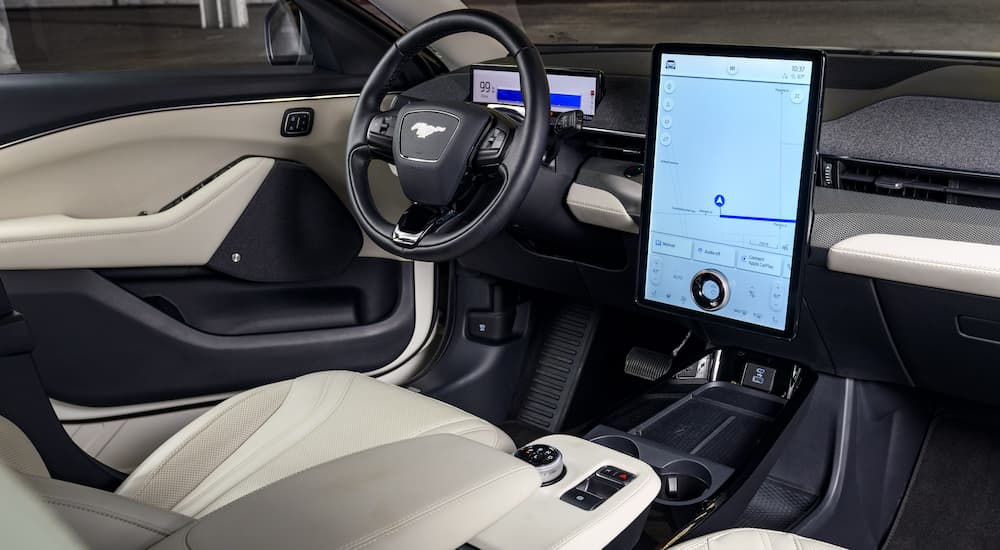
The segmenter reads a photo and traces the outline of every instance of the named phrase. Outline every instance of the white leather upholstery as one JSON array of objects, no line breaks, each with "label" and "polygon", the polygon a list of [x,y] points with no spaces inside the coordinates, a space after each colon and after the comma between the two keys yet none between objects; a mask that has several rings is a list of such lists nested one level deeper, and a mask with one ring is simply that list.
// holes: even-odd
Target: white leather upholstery
[{"label": "white leather upholstery", "polygon": [[[599,550],[606,546],[644,512],[659,492],[661,485],[660,478],[649,465],[635,458],[586,440],[568,435],[554,434],[538,439],[532,443],[550,445],[560,450],[564,459],[567,474],[558,482],[535,491],[525,502],[471,540],[473,546],[482,550]],[[635,479],[594,510],[585,511],[560,500],[560,496],[608,464],[627,470],[636,475]]]},{"label": "white leather upholstery", "polygon": [[372,550],[387,549],[430,550],[455,549],[529,497],[540,486],[540,478],[532,467],[508,454],[448,433],[404,440],[362,451],[315,467],[268,486],[206,516],[154,547],[155,550],[181,550],[362,549]]},{"label": "white leather upholstery", "polygon": [[513,443],[503,432],[486,422],[447,404],[355,373],[340,371],[327,371],[261,387],[230,398],[184,428],[140,464],[118,490],[119,494],[189,516],[200,517],[260,488],[319,464],[373,447],[424,435],[448,433],[458,435],[504,451],[514,451]]},{"label": "white leather upholstery", "polygon": [[830,249],[827,258],[828,269],[835,271],[906,283],[991,297],[1000,297],[1000,246],[895,235],[877,234],[867,234],[851,237],[839,242]]},{"label": "white leather upholstery", "polygon": [[15,549],[39,549],[84,550],[85,546],[64,524],[56,515],[50,506],[45,505],[31,489],[25,486],[21,478],[0,463],[0,538],[0,547]]},{"label": "white leather upholstery", "polygon": [[0,415],[0,465],[4,465],[20,473],[43,477],[48,477],[49,473],[41,457],[24,432],[17,425]]},{"label": "white leather upholstery", "polygon": [[844,550],[840,547],[787,533],[766,530],[745,528],[747,529],[735,529],[723,531],[688,541],[671,547],[672,550]]}]

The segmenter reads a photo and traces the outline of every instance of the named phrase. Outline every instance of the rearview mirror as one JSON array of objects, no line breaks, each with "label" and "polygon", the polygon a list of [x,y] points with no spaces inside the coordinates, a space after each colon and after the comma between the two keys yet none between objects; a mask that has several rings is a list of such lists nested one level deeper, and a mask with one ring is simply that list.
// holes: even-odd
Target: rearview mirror
[{"label": "rearview mirror", "polygon": [[272,65],[308,65],[313,63],[313,55],[304,14],[293,0],[279,0],[271,6],[265,17],[265,45],[268,62]]}]

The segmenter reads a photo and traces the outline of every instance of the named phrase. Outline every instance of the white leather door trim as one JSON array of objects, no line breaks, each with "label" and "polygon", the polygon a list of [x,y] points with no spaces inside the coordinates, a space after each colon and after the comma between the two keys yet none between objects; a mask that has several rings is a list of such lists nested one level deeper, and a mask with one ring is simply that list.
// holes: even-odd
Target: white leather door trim
[{"label": "white leather door trim", "polygon": [[[248,155],[297,161],[313,169],[343,201],[347,196],[344,162],[346,132],[356,99],[352,94],[313,98],[293,98],[165,109],[100,120],[0,146],[0,220],[60,216],[83,219],[131,218],[143,211],[158,212],[161,208],[225,166]],[[386,219],[395,219],[410,205],[386,163],[373,163],[370,173],[374,201]],[[315,117],[312,133],[303,137],[283,137],[280,132],[284,111],[295,108],[313,108]],[[361,256],[397,259],[366,240]],[[45,264],[60,268],[58,256],[50,256]],[[14,252],[0,248],[0,257]],[[234,223],[241,211],[225,223]],[[167,248],[167,256],[176,252]]]},{"label": "white leather door trim", "polygon": [[827,264],[828,270],[887,280],[978,295],[1000,298],[1000,246],[975,243],[883,234],[865,234],[848,238],[836,244],[828,251]]},{"label": "white leather door trim", "polygon": [[123,267],[204,265],[208,262],[267,176],[274,164],[274,159],[254,157],[240,161],[177,205],[163,212],[140,216],[100,218],[83,218],[57,214],[0,220],[0,269],[99,268]]}]

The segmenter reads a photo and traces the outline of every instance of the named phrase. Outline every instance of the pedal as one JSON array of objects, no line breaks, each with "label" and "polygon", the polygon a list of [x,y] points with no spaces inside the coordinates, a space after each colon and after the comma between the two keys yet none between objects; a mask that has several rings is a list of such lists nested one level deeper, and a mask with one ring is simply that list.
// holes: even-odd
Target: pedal
[{"label": "pedal", "polygon": [[626,358],[624,372],[629,375],[644,379],[650,381],[655,381],[667,375],[672,365],[673,359],[671,356],[651,351],[643,348],[633,347],[629,352]]}]

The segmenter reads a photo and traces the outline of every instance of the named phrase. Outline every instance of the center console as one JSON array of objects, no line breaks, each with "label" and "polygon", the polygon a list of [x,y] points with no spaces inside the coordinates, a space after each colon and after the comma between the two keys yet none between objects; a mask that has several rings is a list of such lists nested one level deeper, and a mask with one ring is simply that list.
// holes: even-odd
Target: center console
[{"label": "center console", "polygon": [[797,407],[788,405],[806,393],[812,375],[794,363],[746,351],[715,349],[685,368],[675,369],[655,393],[660,407],[650,408],[637,404],[632,408],[641,412],[612,415],[608,424],[598,424],[583,437],[594,443],[611,448],[649,464],[662,483],[653,501],[673,528],[674,535],[679,538],[719,506],[742,481],[785,428],[788,415]]},{"label": "center console", "polygon": [[563,469],[560,477],[542,486],[517,507],[470,541],[471,546],[483,550],[517,549],[522,550],[564,548],[632,548],[641,533],[641,525],[650,504],[660,492],[660,476],[645,462],[596,443],[568,435],[548,435],[519,450],[518,456],[536,458],[527,460],[548,472],[555,460],[548,460],[550,450],[559,454]]}]

